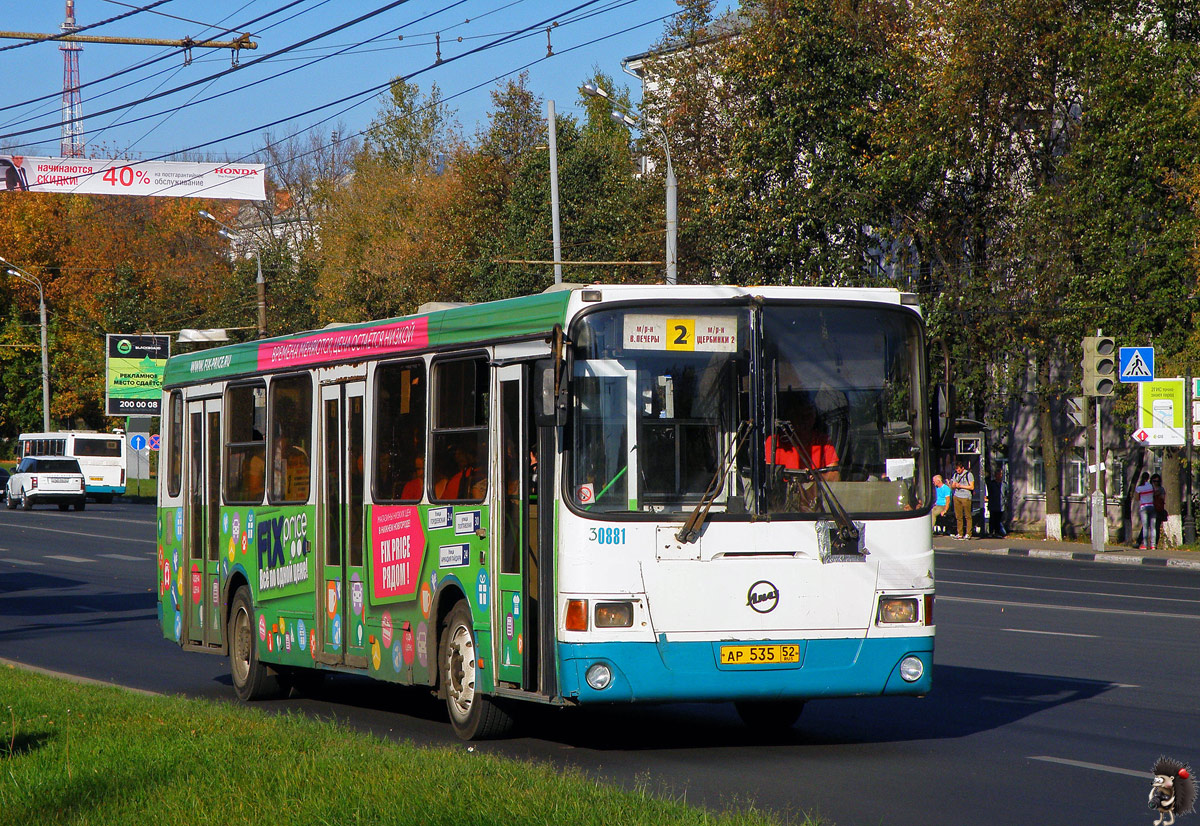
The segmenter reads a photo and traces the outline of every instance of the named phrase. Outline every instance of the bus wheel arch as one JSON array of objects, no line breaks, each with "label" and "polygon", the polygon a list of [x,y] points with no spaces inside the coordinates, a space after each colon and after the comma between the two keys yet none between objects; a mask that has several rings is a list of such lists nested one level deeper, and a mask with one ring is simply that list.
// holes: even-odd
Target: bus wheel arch
[{"label": "bus wheel arch", "polygon": [[249,588],[244,586],[236,590],[231,601],[230,614],[228,625],[228,653],[233,686],[239,698],[245,701],[277,698],[282,692],[282,685],[277,672],[258,658],[253,608]]},{"label": "bus wheel arch", "polygon": [[457,736],[465,740],[485,739],[503,736],[511,730],[514,721],[508,710],[497,700],[475,689],[478,670],[475,637],[469,604],[465,599],[458,599],[439,622],[438,647],[438,665],[439,695],[445,699],[451,724]]},{"label": "bus wheel arch", "polygon": [[426,645],[428,661],[431,665],[429,671],[429,682],[439,697],[444,699],[444,689],[441,678],[440,657],[442,631],[447,621],[447,617],[459,602],[466,599],[465,595],[456,583],[449,582],[434,595],[429,614],[431,631],[427,636]]},{"label": "bus wheel arch", "polygon": [[239,570],[231,572],[224,585],[222,605],[224,616],[222,647],[222,653],[228,655],[232,640],[233,597],[242,588],[249,589],[249,583],[244,573]]}]

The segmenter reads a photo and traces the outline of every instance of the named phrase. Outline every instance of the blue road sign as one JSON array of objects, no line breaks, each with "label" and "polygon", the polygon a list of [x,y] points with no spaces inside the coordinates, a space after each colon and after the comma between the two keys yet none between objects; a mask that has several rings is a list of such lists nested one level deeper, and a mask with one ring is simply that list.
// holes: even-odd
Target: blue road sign
[{"label": "blue road sign", "polygon": [[1119,347],[1119,381],[1124,382],[1150,382],[1154,380],[1154,348],[1150,346],[1144,347]]},{"label": "blue road sign", "polygon": [[146,448],[147,444],[147,440],[145,436],[141,434],[135,434],[130,439],[130,446],[136,450],[142,450]]}]

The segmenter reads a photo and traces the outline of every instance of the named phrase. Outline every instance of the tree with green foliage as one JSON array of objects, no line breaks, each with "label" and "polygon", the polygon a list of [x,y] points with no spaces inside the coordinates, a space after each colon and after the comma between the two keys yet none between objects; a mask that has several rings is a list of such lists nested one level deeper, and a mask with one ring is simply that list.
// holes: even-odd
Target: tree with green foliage
[{"label": "tree with green foliage", "polygon": [[[660,213],[648,205],[655,185],[634,178],[627,131],[610,120],[607,104],[583,97],[587,120],[581,125],[570,114],[557,117],[559,189],[563,260],[569,262],[642,260],[660,260],[661,253],[653,252],[661,236],[647,228],[650,221],[657,225]],[[469,295],[472,300],[489,300],[540,291],[553,283],[553,264],[504,263],[511,261],[549,261],[554,257],[548,155],[540,149],[526,152],[505,204],[501,228],[482,254]],[[635,282],[660,279],[661,267],[568,266],[563,271],[563,281]],[[588,80],[606,89],[617,102],[628,101],[628,91],[615,88],[610,77],[597,72]],[[541,146],[548,145],[548,137],[543,133]]]},{"label": "tree with green foliage", "polygon": [[875,134],[875,112],[897,93],[887,67],[892,27],[887,4],[815,0],[752,0],[743,6],[753,25],[741,36],[732,38],[720,76],[729,97],[742,105],[731,128],[730,153],[723,168],[709,184],[715,192],[712,207],[715,229],[725,240],[714,256],[716,267],[731,281],[794,284],[857,285],[872,280],[871,249],[878,241],[871,229],[889,226],[893,205],[878,197],[870,165],[881,150]]},{"label": "tree with green foliage", "polygon": [[398,78],[393,81],[387,93],[381,96],[381,108],[376,118],[368,128],[364,140],[364,154],[374,160],[392,168],[413,171],[424,165],[434,165],[437,156],[459,140],[457,136],[458,129],[454,111],[447,106],[436,83],[432,84],[428,95],[422,96],[418,86]]}]

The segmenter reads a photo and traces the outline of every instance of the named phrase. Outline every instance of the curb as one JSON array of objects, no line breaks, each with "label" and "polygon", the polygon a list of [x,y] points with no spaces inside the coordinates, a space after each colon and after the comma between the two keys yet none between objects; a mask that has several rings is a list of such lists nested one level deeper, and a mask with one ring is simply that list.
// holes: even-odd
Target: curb
[{"label": "curb", "polygon": [[1099,553],[1044,550],[1046,549],[1010,547],[1011,548],[947,549],[935,549],[935,551],[955,553],[1017,556],[1122,565],[1179,568],[1193,570],[1200,570],[1200,560],[1194,560],[1158,557],[1122,556]]}]

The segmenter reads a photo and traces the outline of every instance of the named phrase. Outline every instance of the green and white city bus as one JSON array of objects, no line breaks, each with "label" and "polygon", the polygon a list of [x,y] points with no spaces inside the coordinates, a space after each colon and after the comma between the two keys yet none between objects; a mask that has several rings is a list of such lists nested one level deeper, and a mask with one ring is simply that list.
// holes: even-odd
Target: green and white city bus
[{"label": "green and white city bus", "polygon": [[925,693],[931,688],[934,589],[923,324],[913,296],[886,289],[594,285],[216,348],[172,357],[164,375],[164,466],[159,478],[159,608],[164,635],[186,649],[229,655],[236,694],[245,699],[265,698],[333,670],[429,687],[445,700],[454,729],[464,739],[498,736],[508,729],[517,701],[573,706],[630,702],[732,701],[747,723],[787,726],[809,698]]}]

